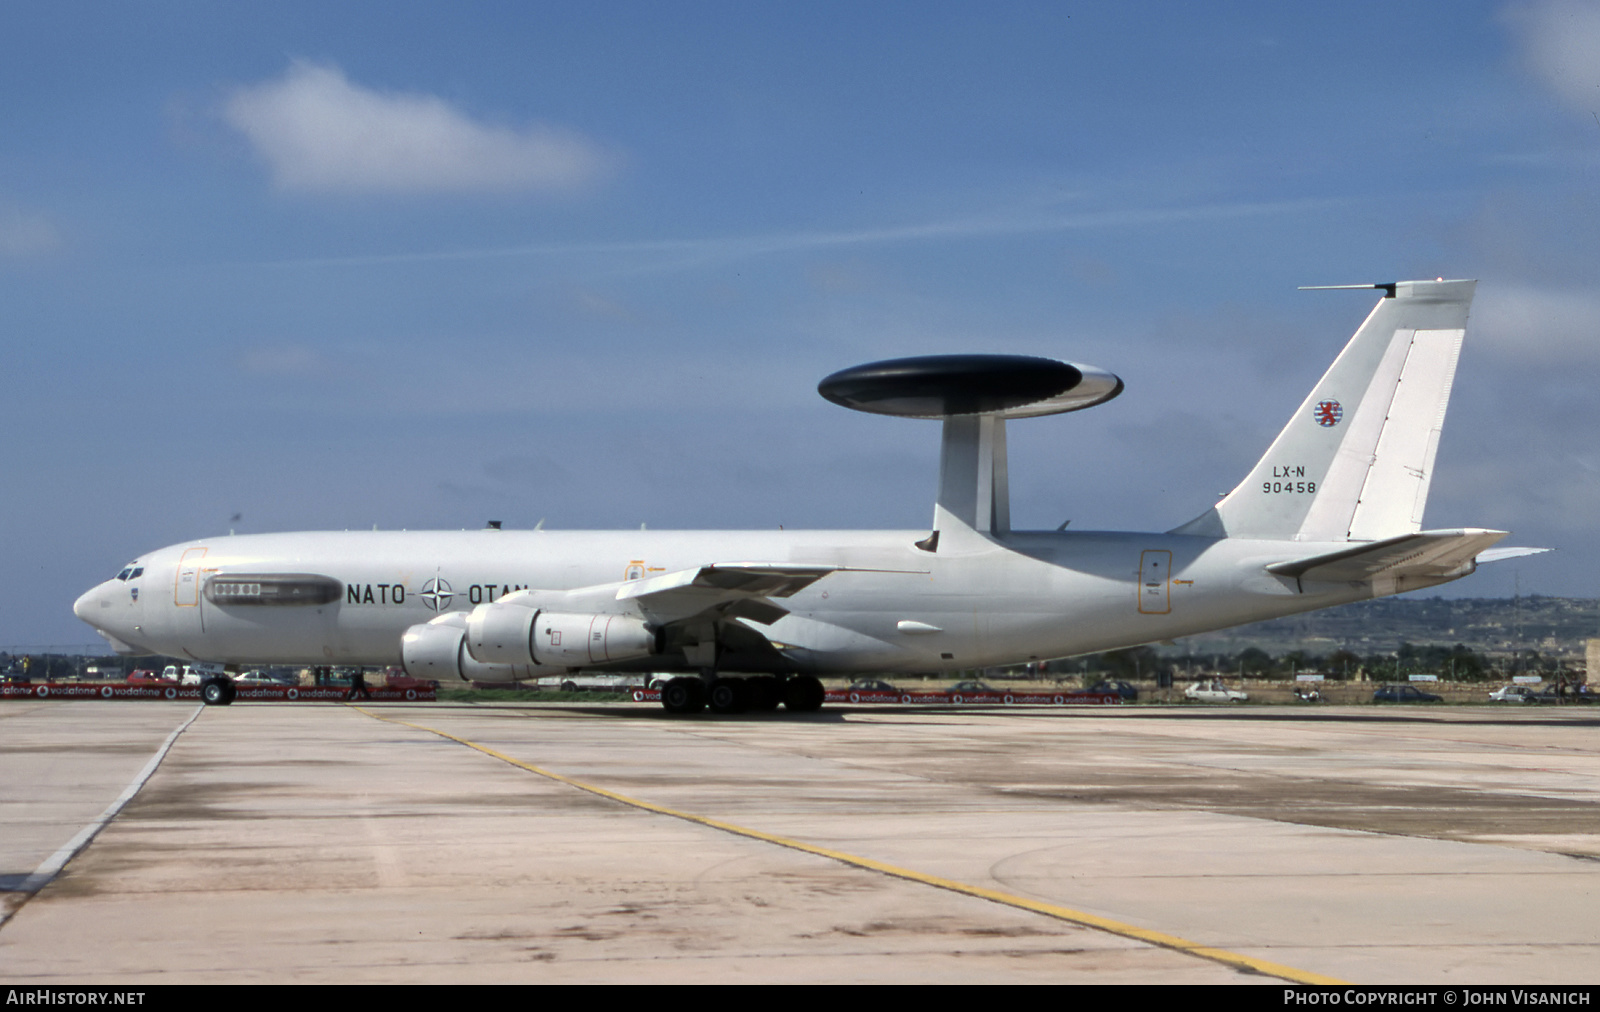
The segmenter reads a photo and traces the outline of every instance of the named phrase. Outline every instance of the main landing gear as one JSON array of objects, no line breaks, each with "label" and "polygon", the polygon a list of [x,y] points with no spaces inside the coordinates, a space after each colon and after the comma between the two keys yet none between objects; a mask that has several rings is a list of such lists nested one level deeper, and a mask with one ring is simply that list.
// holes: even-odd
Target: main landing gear
[{"label": "main landing gear", "polygon": [[210,677],[201,683],[200,694],[204,703],[209,706],[223,706],[231,704],[235,700],[237,693],[237,688],[231,679],[224,677]]},{"label": "main landing gear", "polygon": [[662,688],[661,701],[667,713],[680,714],[696,713],[708,707],[715,713],[730,714],[748,711],[773,711],[781,703],[791,711],[811,712],[821,708],[825,694],[821,682],[813,676],[804,675],[781,678],[774,676],[730,677],[712,675],[707,677],[686,676],[673,679]]}]

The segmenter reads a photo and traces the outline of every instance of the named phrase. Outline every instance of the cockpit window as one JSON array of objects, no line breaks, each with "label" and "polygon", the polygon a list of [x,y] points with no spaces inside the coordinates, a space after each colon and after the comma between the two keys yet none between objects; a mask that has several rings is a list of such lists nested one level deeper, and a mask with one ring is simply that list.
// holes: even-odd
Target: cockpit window
[{"label": "cockpit window", "polygon": [[116,579],[120,581],[125,581],[131,577],[133,567],[126,567],[117,574]]},{"label": "cockpit window", "polygon": [[140,577],[144,571],[142,567],[134,567],[128,578],[133,579]]}]

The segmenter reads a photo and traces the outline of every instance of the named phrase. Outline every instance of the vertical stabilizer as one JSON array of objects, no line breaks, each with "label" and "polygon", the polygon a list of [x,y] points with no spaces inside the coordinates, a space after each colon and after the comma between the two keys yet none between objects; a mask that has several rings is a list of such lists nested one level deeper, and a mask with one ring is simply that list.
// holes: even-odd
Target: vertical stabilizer
[{"label": "vertical stabilizer", "polygon": [[1387,292],[1245,480],[1213,508],[1173,532],[1214,536],[1315,541],[1373,540],[1419,531],[1437,448],[1462,342],[1475,281],[1409,281],[1380,286]]}]

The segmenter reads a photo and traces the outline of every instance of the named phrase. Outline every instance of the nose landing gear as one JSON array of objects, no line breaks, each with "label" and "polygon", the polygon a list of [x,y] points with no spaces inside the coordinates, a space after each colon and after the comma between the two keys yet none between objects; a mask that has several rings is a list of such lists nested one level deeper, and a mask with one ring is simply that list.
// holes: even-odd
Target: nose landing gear
[{"label": "nose landing gear", "polygon": [[202,682],[200,690],[202,701],[209,706],[223,706],[231,704],[235,700],[238,690],[230,678],[223,677],[211,677]]}]

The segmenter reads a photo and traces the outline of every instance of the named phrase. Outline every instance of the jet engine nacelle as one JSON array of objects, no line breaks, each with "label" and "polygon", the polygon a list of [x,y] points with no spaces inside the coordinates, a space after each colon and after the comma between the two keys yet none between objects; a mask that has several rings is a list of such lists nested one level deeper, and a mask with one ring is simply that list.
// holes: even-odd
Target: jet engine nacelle
[{"label": "jet engine nacelle", "polygon": [[477,661],[494,664],[533,665],[565,668],[589,666],[647,656],[656,652],[656,634],[640,617],[630,615],[587,612],[567,612],[533,608],[519,601],[480,605],[466,617],[466,651]]},{"label": "jet engine nacelle", "polygon": [[561,664],[576,666],[626,660],[650,655],[656,651],[656,633],[641,619],[632,615],[568,613],[541,611],[534,622],[533,659],[540,664]]},{"label": "jet engine nacelle", "polygon": [[477,660],[488,663],[529,663],[533,660],[532,645],[535,619],[541,614],[538,609],[522,604],[521,601],[479,605],[464,617],[467,651]]},{"label": "jet engine nacelle", "polygon": [[464,617],[457,613],[441,617],[429,623],[412,626],[403,634],[401,648],[403,668],[410,677],[422,679],[491,682],[513,682],[534,678],[541,674],[557,673],[560,669],[542,671],[532,665],[486,663],[478,660],[466,648],[466,631]]}]

